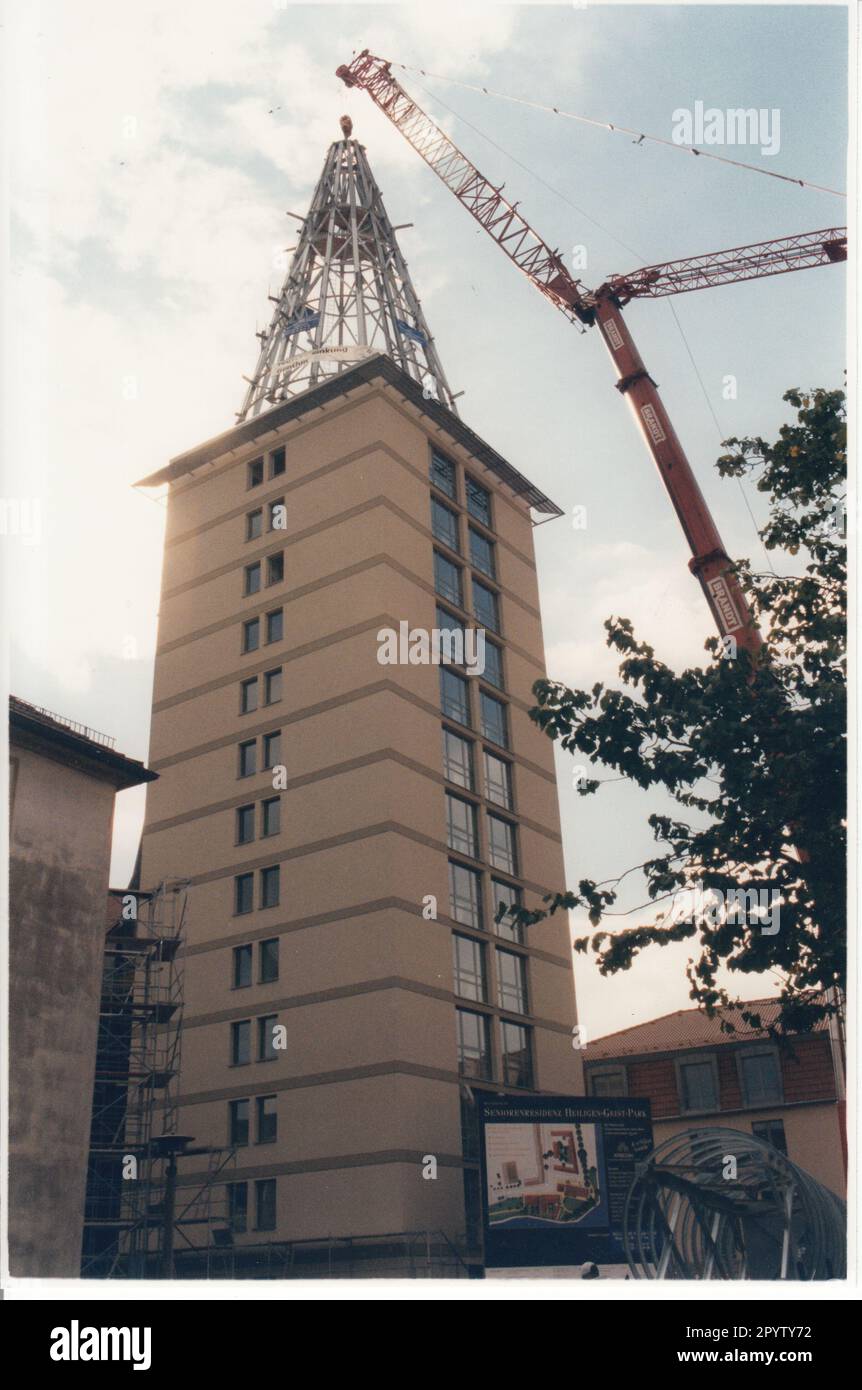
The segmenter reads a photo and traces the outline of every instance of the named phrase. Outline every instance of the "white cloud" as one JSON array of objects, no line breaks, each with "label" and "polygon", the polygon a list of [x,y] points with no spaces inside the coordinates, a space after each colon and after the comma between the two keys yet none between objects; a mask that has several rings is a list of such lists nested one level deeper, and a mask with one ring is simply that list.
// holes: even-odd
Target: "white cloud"
[{"label": "white cloud", "polygon": [[547,666],[551,677],[577,686],[599,680],[616,682],[620,656],[605,645],[604,621],[611,616],[630,618],[638,640],[650,642],[660,660],[677,669],[709,660],[702,646],[712,630],[711,619],[698,584],[678,560],[632,542],[597,543],[586,539],[589,533],[583,532],[576,579],[580,602],[573,607],[571,587],[551,586],[544,592],[542,602],[547,642]]}]

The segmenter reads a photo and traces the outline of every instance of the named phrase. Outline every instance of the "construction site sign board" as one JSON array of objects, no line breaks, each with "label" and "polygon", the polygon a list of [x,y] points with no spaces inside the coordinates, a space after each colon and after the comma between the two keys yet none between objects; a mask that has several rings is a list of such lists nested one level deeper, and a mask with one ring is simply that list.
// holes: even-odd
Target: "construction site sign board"
[{"label": "construction site sign board", "polygon": [[485,1266],[491,1268],[625,1263],[622,1230],[626,1199],[639,1163],[653,1150],[649,1101],[618,1098],[562,1097],[505,1097],[478,1095]]}]

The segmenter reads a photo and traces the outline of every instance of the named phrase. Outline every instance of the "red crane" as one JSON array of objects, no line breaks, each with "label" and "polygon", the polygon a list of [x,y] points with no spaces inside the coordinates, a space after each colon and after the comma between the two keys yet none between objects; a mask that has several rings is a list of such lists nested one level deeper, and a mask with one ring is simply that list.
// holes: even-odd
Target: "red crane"
[{"label": "red crane", "polygon": [[633,298],[654,298],[847,260],[847,229],[835,227],[656,265],[610,277],[595,290],[589,290],[570,274],[558,250],[552,250],[502,194],[502,188],[494,187],[412,99],[393,76],[388,62],[364,50],[348,65],[339,66],[336,74],[350,87],[362,87],[472,215],[546,298],[578,325],[597,326],[618,372],[617,389],[626,396],[678,517],[692,553],[689,567],[698,579],[721,634],[756,657],[763,642],[712,516],[655,384],[644,364],[621,312]]}]

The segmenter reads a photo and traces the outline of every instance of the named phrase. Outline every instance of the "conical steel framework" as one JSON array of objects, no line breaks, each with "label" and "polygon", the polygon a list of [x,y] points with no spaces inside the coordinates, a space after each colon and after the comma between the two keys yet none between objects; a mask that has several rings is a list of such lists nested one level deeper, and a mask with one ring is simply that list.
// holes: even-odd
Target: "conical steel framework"
[{"label": "conical steel framework", "polygon": [[350,137],[350,118],[341,119],[346,138],[332,143],[283,286],[269,328],[261,334],[261,352],[238,418],[254,416],[344,370],[367,356],[383,352],[423,387],[424,392],[455,412],[454,400],[362,144]]}]

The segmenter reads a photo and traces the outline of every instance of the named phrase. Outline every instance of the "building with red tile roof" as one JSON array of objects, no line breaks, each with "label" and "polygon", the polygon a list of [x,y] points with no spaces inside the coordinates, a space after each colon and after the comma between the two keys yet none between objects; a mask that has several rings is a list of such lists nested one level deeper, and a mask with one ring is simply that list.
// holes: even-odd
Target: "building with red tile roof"
[{"label": "building with red tile roof", "polygon": [[[698,1008],[681,1010],[594,1040],[584,1052],[587,1094],[650,1099],[656,1145],[683,1129],[704,1125],[731,1126],[772,1143],[829,1188],[843,1197],[846,1184],[846,1157],[843,1048],[836,1024],[821,1020],[809,1034],[788,1034],[780,1044],[767,1031],[777,1022],[780,1005],[777,999],[760,999],[744,1006],[761,1019],[761,1030],[744,1021],[738,1008],[717,1009],[711,1017]],[[724,1031],[721,1023],[732,1025],[733,1031]]]}]

